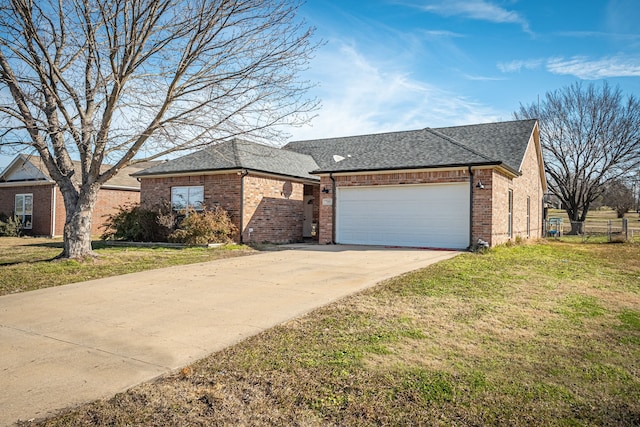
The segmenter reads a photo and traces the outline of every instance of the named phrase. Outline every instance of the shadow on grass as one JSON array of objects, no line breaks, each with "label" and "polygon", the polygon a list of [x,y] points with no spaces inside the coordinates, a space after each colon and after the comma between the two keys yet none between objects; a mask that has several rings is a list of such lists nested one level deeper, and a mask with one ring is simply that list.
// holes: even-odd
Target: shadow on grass
[{"label": "shadow on grass", "polygon": [[16,261],[0,262],[0,267],[2,267],[16,265],[27,263],[28,263],[51,262],[56,260],[59,259],[57,255],[53,257],[48,257],[40,259],[31,259],[27,261],[21,260],[23,261]]},{"label": "shadow on grass", "polygon": [[[61,256],[63,248],[63,241],[52,241],[50,242],[46,242],[30,243],[22,245],[21,246],[33,248],[45,248],[60,249],[60,252],[53,256],[44,256],[40,258],[31,258],[27,260],[21,260],[0,262],[0,267],[16,265],[26,263],[51,262],[62,260]],[[92,241],[92,249],[101,249],[108,246],[101,240]]]},{"label": "shadow on grass", "polygon": [[[53,241],[49,242],[43,242],[33,243],[22,245],[28,247],[37,247],[52,248],[56,248],[63,249],[63,241]],[[107,243],[101,240],[92,240],[92,248],[96,249],[100,249],[108,247]]]},{"label": "shadow on grass", "polygon": [[60,242],[43,242],[27,244],[26,244],[22,246],[31,247],[43,247],[54,248],[58,248],[62,249],[63,247],[63,242],[59,241]]}]

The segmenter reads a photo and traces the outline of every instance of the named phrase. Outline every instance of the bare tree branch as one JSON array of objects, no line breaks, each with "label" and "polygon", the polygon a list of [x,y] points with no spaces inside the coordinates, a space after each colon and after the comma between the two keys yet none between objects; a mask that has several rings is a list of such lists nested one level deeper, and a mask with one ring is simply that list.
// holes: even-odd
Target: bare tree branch
[{"label": "bare tree branch", "polygon": [[[0,123],[6,130],[0,142],[5,147],[18,141],[38,152],[52,177],[62,189],[67,215],[65,242],[75,236],[66,229],[74,226],[86,229],[87,212],[93,208],[98,188],[123,168],[130,164],[212,144],[228,137],[242,135],[264,142],[276,142],[284,137],[282,125],[301,125],[318,106],[317,100],[304,97],[311,84],[299,79],[316,47],[312,40],[313,30],[297,17],[298,1],[282,0],[9,0],[0,4]],[[79,170],[75,170],[72,159],[79,159]]]},{"label": "bare tree branch", "polygon": [[623,177],[640,166],[640,103],[633,95],[624,99],[620,88],[611,88],[606,82],[600,87],[591,84],[586,87],[579,83],[546,94],[543,104],[521,105],[519,111],[514,114],[517,119],[536,118],[540,119],[541,139],[550,189],[562,201],[571,221],[584,221],[592,203],[601,196],[609,184]]}]

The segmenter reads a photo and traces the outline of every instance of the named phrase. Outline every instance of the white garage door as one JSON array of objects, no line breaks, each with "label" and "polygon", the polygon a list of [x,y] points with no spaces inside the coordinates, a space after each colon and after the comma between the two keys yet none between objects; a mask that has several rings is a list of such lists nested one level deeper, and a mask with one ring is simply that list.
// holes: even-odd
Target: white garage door
[{"label": "white garage door", "polygon": [[336,218],[336,243],[349,244],[386,245],[462,249],[467,248],[469,244],[469,183],[464,183],[445,184],[359,187],[342,187],[337,189]]}]

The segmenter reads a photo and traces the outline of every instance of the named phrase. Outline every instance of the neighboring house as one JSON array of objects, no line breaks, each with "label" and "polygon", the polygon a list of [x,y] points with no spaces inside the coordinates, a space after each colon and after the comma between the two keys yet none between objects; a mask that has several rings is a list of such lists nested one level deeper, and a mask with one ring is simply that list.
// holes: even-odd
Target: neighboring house
[{"label": "neighboring house", "polygon": [[[66,214],[63,198],[58,186],[51,178],[45,166],[40,157],[20,154],[0,173],[0,213],[10,216],[15,215],[21,219],[25,232],[32,235],[45,236],[62,236]],[[127,167],[101,187],[93,214],[92,229],[92,234],[97,235],[102,233],[101,227],[105,221],[106,216],[117,211],[118,207],[130,203],[138,203],[140,199],[140,183],[134,178],[129,175],[149,166],[153,163],[143,163],[138,165]],[[79,163],[74,165],[79,169]]]},{"label": "neighboring house", "polygon": [[188,205],[196,207],[220,205],[229,211],[234,222],[241,231],[240,239],[245,242],[276,242],[299,241],[306,237],[314,237],[321,243],[384,245],[461,249],[473,247],[481,240],[493,246],[518,238],[537,238],[542,235],[543,201],[546,187],[537,120],[506,122],[293,142],[280,149],[238,140],[229,141],[134,174],[141,182],[141,202],[148,206],[170,201],[177,210]]}]

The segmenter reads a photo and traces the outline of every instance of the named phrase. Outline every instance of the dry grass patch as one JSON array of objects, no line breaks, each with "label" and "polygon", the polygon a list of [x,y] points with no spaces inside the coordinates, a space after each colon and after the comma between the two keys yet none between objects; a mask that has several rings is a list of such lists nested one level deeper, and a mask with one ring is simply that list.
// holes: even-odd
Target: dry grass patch
[{"label": "dry grass patch", "polygon": [[38,425],[332,425],[339,426],[386,425],[494,425],[516,426],[547,425],[571,426],[608,425],[632,426],[640,424],[640,245],[577,245],[553,243],[493,249],[484,254],[467,254],[385,282],[381,286],[319,310],[303,318],[272,329],[152,383],[140,385],[109,400],[84,406]]}]

